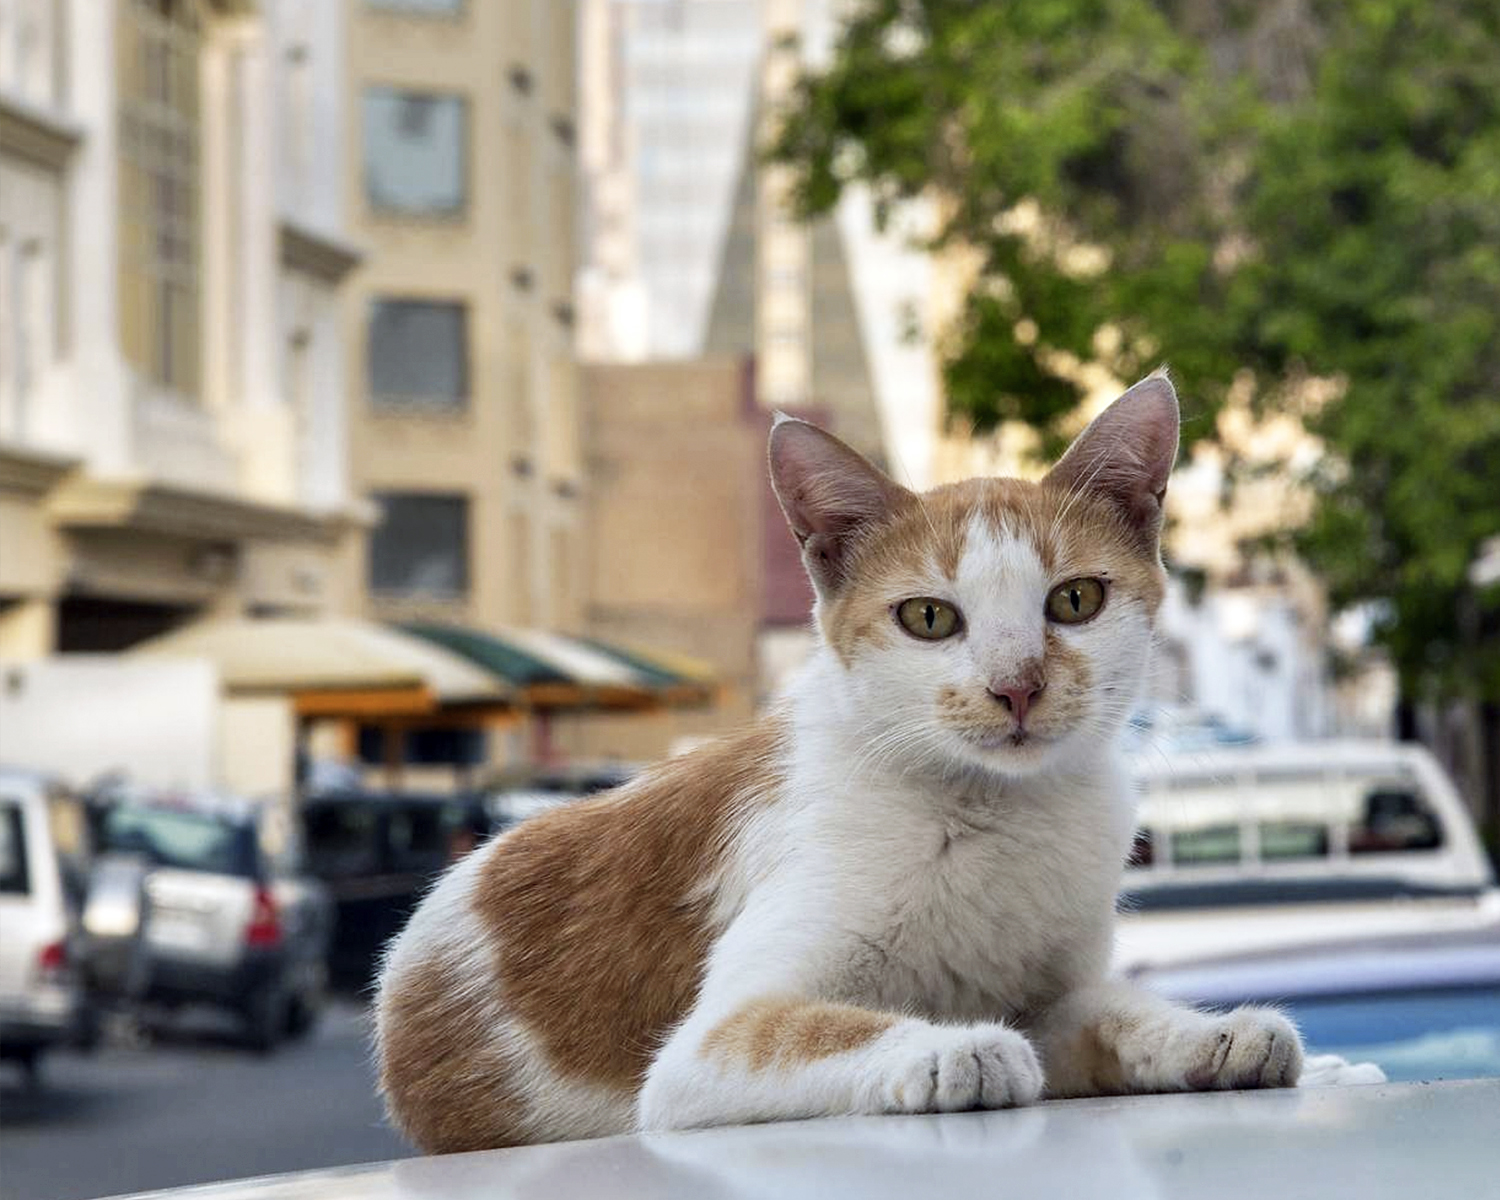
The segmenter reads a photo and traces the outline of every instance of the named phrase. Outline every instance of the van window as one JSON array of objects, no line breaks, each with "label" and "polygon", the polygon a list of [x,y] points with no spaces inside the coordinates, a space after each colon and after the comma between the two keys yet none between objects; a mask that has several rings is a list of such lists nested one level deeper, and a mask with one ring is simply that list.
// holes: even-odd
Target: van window
[{"label": "van window", "polygon": [[10,802],[0,803],[0,894],[26,895],[30,892],[28,863],[26,853],[23,816],[18,805]]},{"label": "van window", "polygon": [[1350,825],[1348,840],[1350,854],[1421,851],[1437,850],[1444,844],[1441,823],[1415,787],[1407,784],[1377,784],[1367,787],[1359,815]]},{"label": "van window", "polygon": [[1171,857],[1174,866],[1201,866],[1237,863],[1241,856],[1239,825],[1226,823],[1176,830],[1171,833]]},{"label": "van window", "polygon": [[1258,828],[1261,860],[1266,861],[1284,861],[1325,858],[1329,855],[1330,831],[1327,824],[1314,821],[1263,821]]},{"label": "van window", "polygon": [[391,816],[389,837],[392,862],[396,869],[424,871],[443,866],[446,860],[447,840],[443,809],[436,805],[397,809]]},{"label": "van window", "polygon": [[304,831],[307,861],[313,874],[329,880],[378,873],[382,864],[378,813],[372,805],[349,801],[310,806],[304,810]]}]

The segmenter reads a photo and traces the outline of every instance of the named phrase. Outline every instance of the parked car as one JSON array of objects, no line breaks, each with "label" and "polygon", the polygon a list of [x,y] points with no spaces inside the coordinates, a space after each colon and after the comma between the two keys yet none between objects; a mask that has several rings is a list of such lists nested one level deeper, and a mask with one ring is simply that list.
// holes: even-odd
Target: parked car
[{"label": "parked car", "polygon": [[113,857],[138,855],[146,867],[145,976],[136,999],[149,1006],[181,1007],[206,1004],[234,1012],[242,1019],[250,1045],[264,1052],[312,1027],[323,1005],[327,982],[327,956],[332,924],[332,906],[325,888],[302,870],[298,842],[285,808],[277,803],[253,803],[226,797],[129,793],[102,807],[95,822],[99,852]]},{"label": "parked car", "polygon": [[1500,917],[1500,893],[1465,806],[1429,752],[1412,744],[1349,741],[1254,747],[1139,760],[1136,771],[1143,790],[1135,854],[1123,887],[1116,964],[1127,971],[1224,954],[1334,941],[1351,937],[1483,928]]},{"label": "parked car", "polygon": [[329,960],[333,982],[343,988],[362,989],[372,981],[379,956],[388,940],[402,928],[424,891],[442,870],[489,835],[494,825],[478,798],[460,794],[432,794],[349,790],[318,793],[305,797],[301,805],[301,828],[309,870],[327,886],[337,913]]},{"label": "parked car", "polygon": [[[17,1063],[34,1078],[43,1055],[56,1045],[88,1039],[92,1026],[90,1010],[75,967],[80,862],[75,856],[83,852],[81,814],[61,788],[43,775],[0,768],[0,1057]],[[57,826],[69,824],[79,841],[70,852],[59,845]]]},{"label": "parked car", "polygon": [[1477,930],[1346,938],[1337,942],[1259,950],[1136,972],[1136,979],[1173,998],[1217,1007],[1249,1003],[1274,1003],[1298,1024],[1311,1054],[1334,1054],[1352,1063],[1373,1063],[1391,1081],[1420,1081],[1500,1077],[1500,926],[1499,922]]}]

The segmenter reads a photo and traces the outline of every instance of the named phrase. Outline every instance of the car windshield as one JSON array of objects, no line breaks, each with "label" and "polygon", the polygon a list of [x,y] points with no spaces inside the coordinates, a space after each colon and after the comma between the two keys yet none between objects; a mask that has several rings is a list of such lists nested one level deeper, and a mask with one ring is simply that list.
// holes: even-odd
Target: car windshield
[{"label": "car windshield", "polygon": [[1500,1077],[1500,985],[1437,991],[1403,991],[1356,997],[1307,998],[1280,1005],[1301,1029],[1310,1052],[1336,1054],[1355,1062],[1376,1062],[1391,1081],[1406,1081]]},{"label": "car windshield", "polygon": [[254,827],[210,814],[159,809],[120,807],[110,812],[104,823],[101,840],[102,848],[111,851],[143,854],[156,866],[248,877],[258,874]]}]

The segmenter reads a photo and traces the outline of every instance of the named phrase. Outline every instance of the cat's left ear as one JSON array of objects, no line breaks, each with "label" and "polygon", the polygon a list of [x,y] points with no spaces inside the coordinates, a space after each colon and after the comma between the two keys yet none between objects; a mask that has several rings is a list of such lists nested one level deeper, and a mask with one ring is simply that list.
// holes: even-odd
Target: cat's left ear
[{"label": "cat's left ear", "polygon": [[801,547],[804,564],[819,595],[827,595],[837,590],[846,577],[850,548],[863,532],[915,498],[912,494],[888,478],[865,458],[830,434],[806,422],[779,415],[769,438],[768,456],[773,487],[784,514]]},{"label": "cat's left ear", "polygon": [[1087,491],[1102,495],[1114,505],[1146,543],[1154,548],[1160,529],[1165,491],[1179,445],[1179,407],[1175,391],[1164,371],[1152,375],[1132,386],[1090,423],[1046,477],[1044,486],[1071,491]]}]

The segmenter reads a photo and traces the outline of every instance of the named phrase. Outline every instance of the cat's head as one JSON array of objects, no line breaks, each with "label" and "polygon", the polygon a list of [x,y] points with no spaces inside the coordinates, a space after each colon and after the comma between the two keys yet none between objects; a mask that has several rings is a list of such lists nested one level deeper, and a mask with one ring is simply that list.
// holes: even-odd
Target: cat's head
[{"label": "cat's head", "polygon": [[769,453],[773,482],[817,594],[815,616],[822,638],[844,668],[843,681],[872,754],[946,771],[958,762],[1016,776],[1051,768],[1118,735],[1141,689],[1164,578],[1158,545],[1165,489],[1179,443],[1178,399],[1164,374],[1136,384],[1093,421],[1041,483],[985,477],[916,494],[898,485],[833,436],[804,422],[782,418],[771,431]]}]

